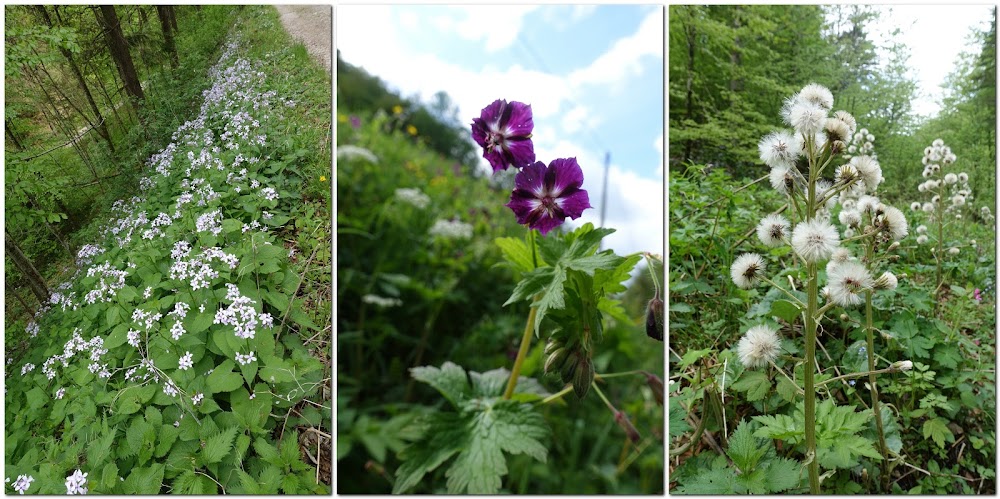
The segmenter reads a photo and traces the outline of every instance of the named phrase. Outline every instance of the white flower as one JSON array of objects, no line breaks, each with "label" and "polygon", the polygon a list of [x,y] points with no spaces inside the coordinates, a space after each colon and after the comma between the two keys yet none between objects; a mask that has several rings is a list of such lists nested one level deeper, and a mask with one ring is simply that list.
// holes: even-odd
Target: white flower
[{"label": "white flower", "polygon": [[[29,488],[31,483],[35,480],[32,476],[28,475],[19,475],[13,484],[13,488],[21,495]],[[9,481],[9,478],[6,479]]]},{"label": "white flower", "polygon": [[769,179],[772,187],[779,192],[786,195],[790,193],[790,187],[794,185],[794,177],[791,169],[787,166],[777,166],[770,169]]},{"label": "white flower", "polygon": [[901,371],[908,371],[912,369],[913,365],[912,361],[908,360],[903,360],[905,361],[900,361],[896,362],[891,365],[891,369]]},{"label": "white flower", "polygon": [[963,206],[964,205],[966,200],[964,196],[957,194],[951,199],[953,205],[957,207]]},{"label": "white flower", "polygon": [[766,325],[759,325],[750,328],[740,340],[737,346],[737,350],[740,361],[747,368],[763,367],[774,361],[780,352],[780,342],[776,330]]},{"label": "white flower", "polygon": [[765,263],[763,257],[755,253],[746,253],[741,255],[735,260],[731,266],[731,276],[734,283],[739,287],[743,289],[749,289],[759,282],[765,267]]},{"label": "white flower", "polygon": [[817,262],[829,258],[832,252],[840,243],[839,235],[835,227],[823,219],[813,219],[806,222],[801,222],[794,228],[792,236],[792,245],[795,252],[807,262]]},{"label": "white flower", "polygon": [[834,99],[831,91],[827,88],[818,84],[810,83],[801,90],[797,96],[798,100],[804,101],[828,111],[832,108]]},{"label": "white flower", "polygon": [[86,478],[89,473],[83,473],[78,468],[74,473],[67,477],[65,484],[67,488],[67,495],[83,494],[87,494],[87,482]]},{"label": "white flower", "polygon": [[240,353],[236,353],[235,358],[240,365],[244,365],[248,364],[257,360],[255,353],[251,351],[250,353],[245,355]]},{"label": "white flower", "polygon": [[935,210],[934,204],[929,202],[925,202],[922,207],[922,210],[926,213],[931,213]]},{"label": "white flower", "polygon": [[767,246],[773,247],[780,246],[790,230],[790,223],[786,218],[779,214],[770,214],[761,220],[757,228],[757,234],[759,239]]},{"label": "white flower", "polygon": [[174,385],[172,381],[168,380],[164,385],[163,390],[166,395],[173,397],[178,394],[178,388]]},{"label": "white flower", "polygon": [[472,237],[473,233],[473,226],[455,219],[455,221],[438,219],[428,232],[431,237],[439,237],[445,239],[468,239]]},{"label": "white flower", "polygon": [[897,241],[905,237],[908,233],[908,223],[902,211],[892,206],[883,206],[883,213],[881,219],[882,228],[889,234],[893,241]]},{"label": "white flower", "polygon": [[828,274],[828,284],[831,301],[841,306],[852,306],[861,304],[863,299],[860,293],[872,289],[874,283],[866,267],[858,262],[847,261],[838,265]]},{"label": "white flower", "polygon": [[960,249],[957,247],[951,247],[953,248],[949,248],[948,253],[952,255],[955,255],[960,253]]},{"label": "white flower", "polygon": [[944,182],[947,184],[955,184],[958,180],[958,176],[953,173],[947,173],[944,178]]},{"label": "white flower", "polygon": [[877,290],[891,290],[896,289],[898,283],[898,279],[893,273],[889,272],[885,272],[878,278],[874,282],[873,288]]},{"label": "white flower", "polygon": [[340,158],[347,159],[352,159],[354,158],[363,159],[369,162],[377,164],[378,160],[377,156],[369,150],[358,146],[350,145],[337,145],[337,156],[339,160]]},{"label": "white flower", "polygon": [[874,191],[883,180],[882,170],[878,162],[870,156],[864,155],[851,158],[850,163],[856,168],[868,191]]},{"label": "white flower", "polygon": [[362,297],[363,302],[376,305],[383,308],[398,306],[403,304],[402,300],[395,298],[387,298],[372,294],[367,294]]},{"label": "white flower", "polygon": [[859,212],[855,210],[842,209],[838,217],[841,224],[850,227],[856,227],[860,226],[862,220]]},{"label": "white flower", "polygon": [[196,405],[199,404],[204,397],[204,394],[199,392],[195,394],[192,398],[192,404]]},{"label": "white flower", "polygon": [[802,154],[802,142],[801,137],[782,130],[770,134],[766,136],[759,142],[758,147],[761,160],[770,167],[787,166],[794,163],[797,158]]},{"label": "white flower", "polygon": [[55,400],[59,400],[63,398],[65,394],[65,387],[60,387],[55,394]]},{"label": "white flower", "polygon": [[395,191],[395,196],[401,201],[420,209],[426,208],[430,202],[430,197],[423,193],[418,188],[397,188]]},{"label": "white flower", "polygon": [[911,211],[919,211],[921,208],[921,203],[917,201],[911,203],[910,207]]},{"label": "white flower", "polygon": [[927,232],[927,228],[925,225],[921,225],[916,228],[916,233],[921,235],[926,233]]},{"label": "white flower", "polygon": [[193,355],[189,350],[186,354],[179,359],[179,369],[184,370],[189,369],[193,367]]},{"label": "white flower", "polygon": [[810,103],[800,101],[793,104],[788,110],[786,115],[788,124],[794,127],[797,133],[806,136],[814,136],[823,129],[827,116],[827,110]]},{"label": "white flower", "polygon": [[916,240],[916,241],[918,245],[922,245],[927,243],[929,239],[927,235],[919,235]]},{"label": "white flower", "polygon": [[968,177],[967,173],[963,172],[962,172],[958,174],[958,181],[962,183],[966,183],[967,182],[969,177]]}]

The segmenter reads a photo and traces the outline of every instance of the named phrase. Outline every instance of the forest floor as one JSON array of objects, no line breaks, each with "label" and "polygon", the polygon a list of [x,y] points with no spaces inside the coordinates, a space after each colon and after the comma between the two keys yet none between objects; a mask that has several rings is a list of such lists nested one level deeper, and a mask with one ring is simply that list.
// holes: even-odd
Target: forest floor
[{"label": "forest floor", "polygon": [[313,5],[275,5],[281,16],[281,22],[291,36],[305,45],[309,53],[326,67],[328,71],[332,71],[332,10],[331,6]]}]

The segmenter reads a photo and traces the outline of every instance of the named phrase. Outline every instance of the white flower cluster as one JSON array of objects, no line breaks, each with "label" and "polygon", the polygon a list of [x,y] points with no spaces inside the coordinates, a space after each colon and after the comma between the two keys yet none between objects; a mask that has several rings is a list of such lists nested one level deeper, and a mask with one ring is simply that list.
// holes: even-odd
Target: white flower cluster
[{"label": "white flower cluster", "polygon": [[78,468],[74,473],[67,477],[65,484],[67,491],[67,495],[86,494],[88,493],[87,484],[87,477],[89,473],[83,473]]},{"label": "white flower cluster", "polygon": [[369,150],[355,145],[337,145],[337,155],[338,159],[344,159],[348,160],[355,159],[361,159],[377,165],[378,159],[376,155]]},{"label": "white flower cluster", "polygon": [[222,220],[221,210],[215,210],[199,216],[196,222],[196,230],[199,232],[210,232],[217,237],[222,230],[221,224]]},{"label": "white flower cluster", "polygon": [[425,194],[417,188],[397,188],[395,191],[395,197],[403,202],[411,205],[419,209],[425,209],[430,203],[430,197]]},{"label": "white flower cluster", "polygon": [[390,307],[399,306],[404,302],[397,298],[387,298],[372,294],[365,294],[362,299],[364,303],[372,304],[382,308],[386,308]]},{"label": "white flower cluster", "polygon": [[91,267],[86,272],[87,277],[100,276],[94,288],[85,295],[84,301],[89,304],[110,301],[114,298],[118,290],[122,289],[125,285],[125,280],[128,275],[128,271],[112,268],[110,261],[103,264]]},{"label": "white flower cluster", "polygon": [[105,252],[104,248],[96,245],[86,244],[79,250],[76,258],[78,267],[91,263],[93,259],[93,257],[101,254]]},{"label": "white flower cluster", "polygon": [[15,481],[12,486],[20,495],[23,495],[25,491],[27,491],[34,479],[31,475],[19,475]]},{"label": "white flower cluster", "polygon": [[470,239],[473,234],[473,226],[458,220],[448,220],[438,219],[435,223],[429,230],[429,235],[433,237],[439,237],[445,239]]},{"label": "white flower cluster", "polygon": [[[951,166],[958,158],[940,138],[934,140],[931,145],[925,148],[922,160],[923,167],[922,176],[925,180],[918,185],[918,192],[931,195],[930,201],[921,202],[915,201],[911,203],[911,210],[915,211],[919,210],[928,214],[932,220],[937,221],[939,217],[947,215],[962,219],[962,208],[973,199],[972,190],[969,184],[969,176],[966,172],[954,173],[944,173],[942,169]],[[941,202],[947,200],[946,206]]]},{"label": "white flower cluster", "polygon": [[207,248],[201,254],[190,256],[190,245],[182,241],[175,244],[174,249],[171,254],[174,259],[169,275],[171,279],[185,280],[190,279],[190,284],[193,290],[209,287],[214,279],[220,275],[210,264],[214,261],[220,261],[228,265],[230,269],[235,269],[239,262],[238,258],[231,254],[227,253],[216,247]]},{"label": "white flower cluster", "polygon": [[252,351],[246,355],[237,352],[235,355],[235,360],[241,365],[246,365],[251,363],[257,361],[255,354],[256,353]]},{"label": "white flower cluster", "polygon": [[875,139],[874,135],[869,132],[866,128],[862,128],[853,135],[850,143],[848,144],[847,151],[843,156],[845,159],[849,159],[856,155],[860,155],[869,156],[877,159],[877,155],[874,151],[874,147],[873,143]]},{"label": "white flower cluster", "polygon": [[216,311],[214,323],[232,326],[237,337],[245,339],[253,339],[259,322],[265,327],[273,327],[273,320],[269,314],[257,312],[254,306],[255,301],[241,294],[236,284],[226,283],[228,289],[226,299],[231,302],[229,306]]}]

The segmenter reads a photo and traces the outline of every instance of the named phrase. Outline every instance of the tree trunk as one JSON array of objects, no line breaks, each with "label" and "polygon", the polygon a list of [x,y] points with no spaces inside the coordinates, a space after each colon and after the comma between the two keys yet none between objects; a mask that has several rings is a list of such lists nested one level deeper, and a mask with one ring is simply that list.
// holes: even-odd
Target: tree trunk
[{"label": "tree trunk", "polygon": [[169,6],[164,6],[165,12],[167,13],[169,22],[171,26],[173,32],[175,35],[178,31],[176,16],[175,7],[171,5],[167,5]]},{"label": "tree trunk", "polygon": [[25,150],[23,145],[15,134],[11,125],[11,121],[9,118],[5,120],[5,131],[11,140],[15,147],[19,150]]},{"label": "tree trunk", "polygon": [[21,250],[9,232],[5,230],[5,244],[6,254],[18,268],[27,280],[30,288],[38,299],[40,303],[49,303],[50,293],[44,280],[40,274],[34,266]]},{"label": "tree trunk", "polygon": [[[731,92],[740,92],[743,87],[743,83],[740,77],[742,62],[742,43],[738,34],[742,25],[740,17],[742,12],[739,6],[734,7],[733,30],[735,34],[733,48],[730,55],[730,61],[732,66],[732,70],[729,88]],[[730,95],[731,104],[735,97]]]},{"label": "tree trunk", "polygon": [[33,319],[35,314],[36,314],[36,310],[32,308],[27,302],[20,294],[16,289],[11,293],[22,307],[25,312],[29,317],[29,321]]},{"label": "tree trunk", "polygon": [[179,62],[174,40],[173,29],[169,11],[170,6],[156,6],[156,10],[160,21],[164,39],[164,49],[170,57],[171,63],[175,70],[178,66]]},{"label": "tree trunk", "polygon": [[145,97],[129,51],[127,42],[121,29],[120,22],[113,5],[99,5],[101,15],[97,18],[103,25],[109,49],[125,85],[126,90],[130,97],[133,107],[138,115],[139,104]]},{"label": "tree trunk", "polygon": [[[95,101],[83,75],[68,49],[61,46],[59,48],[64,57],[67,61],[79,85],[83,91],[93,112],[97,121],[97,128],[98,132],[108,145],[111,152],[115,154],[115,148],[109,132],[104,118],[98,106]],[[39,5],[35,7],[49,26],[53,27],[54,25],[44,5]]]}]

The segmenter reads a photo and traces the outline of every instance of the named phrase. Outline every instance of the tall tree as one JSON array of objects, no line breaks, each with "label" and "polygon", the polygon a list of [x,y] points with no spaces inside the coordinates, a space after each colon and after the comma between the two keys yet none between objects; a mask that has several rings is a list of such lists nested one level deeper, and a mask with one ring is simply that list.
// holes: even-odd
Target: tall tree
[{"label": "tall tree", "polygon": [[29,287],[38,299],[40,303],[46,303],[49,301],[50,293],[45,281],[35,267],[23,252],[9,232],[5,229],[5,246],[6,254],[13,262],[24,276],[28,282]]},{"label": "tall tree", "polygon": [[113,5],[99,5],[98,20],[102,24],[110,52],[124,83],[126,91],[131,98],[131,103],[138,114],[139,104],[145,97],[129,51],[127,42],[122,31],[119,18]]},{"label": "tall tree", "polygon": [[174,27],[171,21],[171,15],[170,10],[172,10],[172,6],[163,6],[157,5],[156,10],[162,29],[164,40],[164,48],[170,57],[172,67],[176,69],[179,63],[178,58],[178,54],[175,47],[173,31]]},{"label": "tall tree", "polygon": [[[64,45],[56,45],[66,60],[77,82],[84,94],[95,116],[96,123],[91,123],[108,145],[111,151],[115,153],[115,148],[104,117],[101,112],[78,65],[76,63],[70,50]],[[44,5],[37,5],[35,8],[47,25],[51,28],[55,26]]]}]

